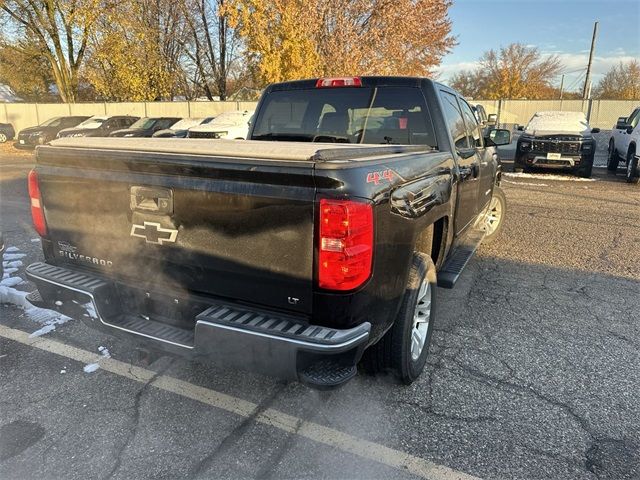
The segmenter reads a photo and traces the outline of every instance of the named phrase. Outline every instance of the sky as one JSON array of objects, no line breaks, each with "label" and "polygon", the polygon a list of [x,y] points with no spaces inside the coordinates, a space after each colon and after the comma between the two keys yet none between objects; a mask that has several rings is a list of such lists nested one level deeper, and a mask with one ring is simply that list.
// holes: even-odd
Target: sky
[{"label": "sky", "polygon": [[[640,0],[455,0],[449,12],[452,23],[452,32],[457,38],[458,45],[453,48],[452,52],[444,57],[438,72],[440,79],[446,82],[452,74],[462,69],[473,69],[483,52],[517,42],[536,47],[545,55],[558,55],[565,66],[565,78],[564,85],[566,90],[577,90],[582,88],[588,57],[594,22],[598,20],[599,26],[592,71],[592,77],[594,86],[607,70],[621,61],[636,59],[640,61]],[[560,85],[560,75],[554,83]]]}]

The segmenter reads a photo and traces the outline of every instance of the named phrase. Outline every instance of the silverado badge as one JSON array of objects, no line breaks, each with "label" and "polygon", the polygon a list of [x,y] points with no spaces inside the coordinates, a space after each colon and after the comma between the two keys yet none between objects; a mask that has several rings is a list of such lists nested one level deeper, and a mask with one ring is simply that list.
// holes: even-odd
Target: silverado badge
[{"label": "silverado badge", "polygon": [[130,235],[136,237],[144,238],[147,243],[161,245],[165,243],[175,243],[178,234],[178,230],[164,228],[158,223],[144,221],[142,225],[133,224]]}]

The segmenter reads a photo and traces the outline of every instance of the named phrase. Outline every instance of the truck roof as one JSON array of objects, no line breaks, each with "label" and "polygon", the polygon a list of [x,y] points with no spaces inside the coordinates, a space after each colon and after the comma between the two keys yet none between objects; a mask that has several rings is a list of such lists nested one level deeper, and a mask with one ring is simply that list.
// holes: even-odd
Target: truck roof
[{"label": "truck roof", "polygon": [[[425,83],[433,83],[431,79],[424,77],[392,76],[359,76],[363,87],[392,86],[399,86],[418,87]],[[287,90],[315,88],[318,78],[290,81],[272,84],[268,86],[266,90],[270,91]]]}]

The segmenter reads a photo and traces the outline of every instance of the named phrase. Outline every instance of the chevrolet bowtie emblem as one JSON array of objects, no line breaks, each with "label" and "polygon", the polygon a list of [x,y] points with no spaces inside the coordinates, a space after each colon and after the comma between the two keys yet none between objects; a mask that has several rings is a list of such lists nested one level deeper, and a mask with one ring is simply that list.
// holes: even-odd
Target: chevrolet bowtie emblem
[{"label": "chevrolet bowtie emblem", "polygon": [[161,245],[165,243],[173,243],[176,241],[178,230],[162,228],[159,223],[143,221],[143,225],[132,224],[130,236],[144,238],[147,244],[148,243]]}]

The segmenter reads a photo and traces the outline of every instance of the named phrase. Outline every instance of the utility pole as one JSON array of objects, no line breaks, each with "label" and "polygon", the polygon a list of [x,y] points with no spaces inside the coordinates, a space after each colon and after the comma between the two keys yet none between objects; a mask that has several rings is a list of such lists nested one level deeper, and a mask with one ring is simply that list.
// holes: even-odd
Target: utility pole
[{"label": "utility pole", "polygon": [[561,78],[560,89],[560,95],[559,99],[562,100],[563,98],[563,88],[565,75],[563,74]]},{"label": "utility pole", "polygon": [[592,39],[587,68],[584,86],[582,96],[585,101],[588,97],[589,91],[589,87],[591,80],[590,75],[591,77],[591,72],[593,57],[595,46],[598,28],[598,23],[597,20],[594,24],[593,34]]}]

